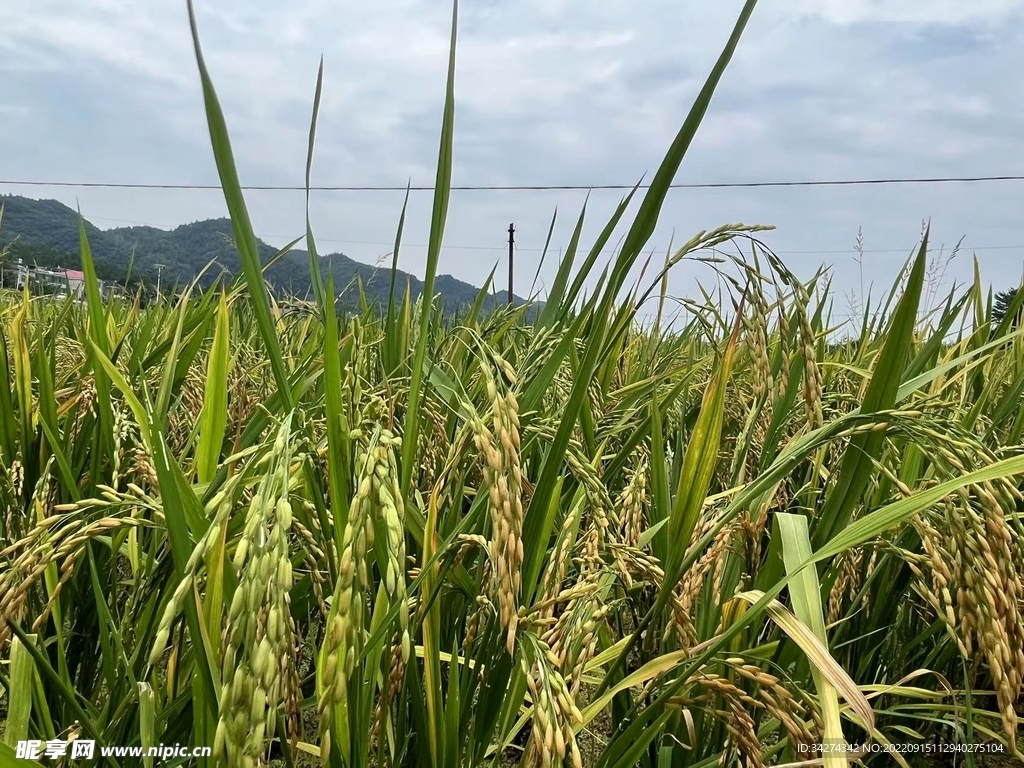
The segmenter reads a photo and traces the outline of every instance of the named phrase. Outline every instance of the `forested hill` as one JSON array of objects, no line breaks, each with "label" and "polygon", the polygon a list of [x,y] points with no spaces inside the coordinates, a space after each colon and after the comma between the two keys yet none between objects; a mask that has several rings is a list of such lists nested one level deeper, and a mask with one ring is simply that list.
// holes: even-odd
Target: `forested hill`
[{"label": "forested hill", "polygon": [[[155,279],[158,263],[163,265],[161,279],[164,286],[190,282],[213,260],[217,264],[199,280],[202,285],[213,284],[224,270],[233,275],[240,271],[240,259],[234,246],[230,220],[223,218],[184,224],[170,231],[146,226],[123,227],[103,230],[86,220],[84,226],[100,278],[123,282],[131,259],[133,273],[152,283]],[[78,212],[58,201],[0,195],[4,210],[0,228],[0,245],[13,243],[11,258],[22,258],[29,264],[80,269]],[[335,287],[345,303],[354,305],[359,300],[358,285],[361,281],[367,300],[372,303],[385,304],[391,282],[390,265],[376,267],[356,261],[341,253],[333,253],[320,258],[321,271],[325,278],[329,269],[333,271]],[[276,293],[306,297],[312,295],[308,253],[303,250],[292,250],[266,271],[267,280]],[[446,307],[455,308],[470,305],[478,295],[478,288],[448,275],[438,275],[435,291],[441,294]],[[399,270],[395,284],[397,292],[404,293],[407,282],[414,300],[422,291],[422,280]],[[276,255],[278,249],[258,240],[261,259],[264,265]],[[507,291],[498,291],[487,303],[506,302]]]}]

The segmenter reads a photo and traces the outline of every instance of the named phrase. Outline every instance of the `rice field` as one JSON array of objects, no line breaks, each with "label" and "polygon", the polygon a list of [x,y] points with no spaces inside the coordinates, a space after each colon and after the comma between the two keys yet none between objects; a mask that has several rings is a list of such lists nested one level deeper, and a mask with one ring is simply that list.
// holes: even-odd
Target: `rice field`
[{"label": "rice field", "polygon": [[[978,744],[1018,761],[1024,648],[1024,545],[1020,480],[1024,472],[1024,339],[1013,323],[1024,297],[996,324],[983,279],[928,305],[928,232],[885,298],[853,331],[836,331],[827,275],[801,280],[771,251],[768,227],[735,223],[702,232],[650,263],[645,249],[669,186],[755,5],[751,0],[651,184],[626,197],[610,221],[593,224],[582,213],[543,306],[482,312],[483,299],[457,316],[397,291],[391,305],[340,318],[334,308],[335,285],[312,265],[317,300],[280,302],[266,289],[222,114],[192,25],[211,139],[245,272],[218,289],[188,291],[155,307],[99,295],[84,228],[81,241],[88,301],[0,294],[0,674],[0,766],[15,765],[18,740],[91,739],[99,746],[182,744],[214,747],[210,757],[157,761],[160,765],[501,766],[654,766],[916,764],[931,744],[958,750],[956,765],[989,765]],[[442,250],[453,148],[455,24],[424,282],[430,297]],[[669,324],[665,274],[686,259],[721,273],[729,293],[688,302],[686,319]],[[614,236],[622,240],[610,264],[598,259]],[[658,310],[653,325],[636,322],[639,308]],[[318,79],[309,144],[313,162]],[[315,260],[313,225],[307,222],[307,247]]]}]

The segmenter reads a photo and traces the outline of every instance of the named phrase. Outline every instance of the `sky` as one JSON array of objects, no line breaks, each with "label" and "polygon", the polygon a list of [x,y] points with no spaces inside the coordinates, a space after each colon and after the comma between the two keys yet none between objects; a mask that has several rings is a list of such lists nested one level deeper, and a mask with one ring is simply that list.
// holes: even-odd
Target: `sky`
[{"label": "sky", "polygon": [[[1024,174],[1024,0],[761,0],[675,180],[684,183]],[[615,2],[611,0],[463,0],[459,8],[453,183],[475,185],[628,185],[653,175],[726,41],[743,3],[739,0]],[[195,0],[201,44],[225,113],[242,184],[302,185],[313,92],[321,54],[326,68],[312,179],[315,185],[431,185],[435,175],[451,25],[451,4],[434,0],[333,1]],[[7,180],[209,184],[217,182],[184,0],[5,0],[0,52],[0,178]],[[825,266],[831,273],[837,317],[887,289],[920,238],[924,220],[932,221],[933,297],[973,278],[975,256],[984,280],[998,290],[1018,284],[1024,271],[1023,182],[876,187],[673,190],[647,247],[659,262],[672,241],[679,245],[698,231],[733,222],[776,226],[760,237],[801,277]],[[507,225],[517,227],[516,293],[529,294],[552,217],[558,211],[551,249],[535,290],[543,294],[587,196],[587,191],[453,191],[438,272],[481,285],[495,267],[505,287]],[[60,199],[102,228],[141,223],[165,228],[226,214],[223,196],[216,190],[140,190],[1,186],[0,192]],[[311,217],[319,249],[374,264],[392,248],[404,192],[322,192],[313,194]],[[305,232],[303,192],[250,191],[246,198],[258,237],[280,246]],[[423,276],[431,206],[429,191],[411,194],[400,267]],[[712,268],[684,261],[670,274],[669,293],[679,298],[719,285]],[[593,190],[589,197],[583,244],[597,237],[623,193]]]}]

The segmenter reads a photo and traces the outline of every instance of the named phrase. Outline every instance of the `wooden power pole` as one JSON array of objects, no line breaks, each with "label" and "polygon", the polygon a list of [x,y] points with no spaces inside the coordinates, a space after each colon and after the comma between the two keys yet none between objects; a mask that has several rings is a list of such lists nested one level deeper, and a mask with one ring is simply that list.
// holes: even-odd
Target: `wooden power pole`
[{"label": "wooden power pole", "polygon": [[508,303],[510,307],[513,305],[513,271],[514,249],[514,224],[510,223],[508,231],[509,238],[508,243],[509,252],[508,253]]}]

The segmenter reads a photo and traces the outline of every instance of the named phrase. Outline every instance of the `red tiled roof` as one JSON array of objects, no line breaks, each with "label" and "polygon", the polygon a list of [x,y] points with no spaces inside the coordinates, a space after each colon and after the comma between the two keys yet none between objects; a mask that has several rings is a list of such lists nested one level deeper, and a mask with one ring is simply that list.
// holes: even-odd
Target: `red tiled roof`
[{"label": "red tiled roof", "polygon": [[68,280],[84,280],[84,274],[82,271],[70,270],[65,270],[65,274]]}]

